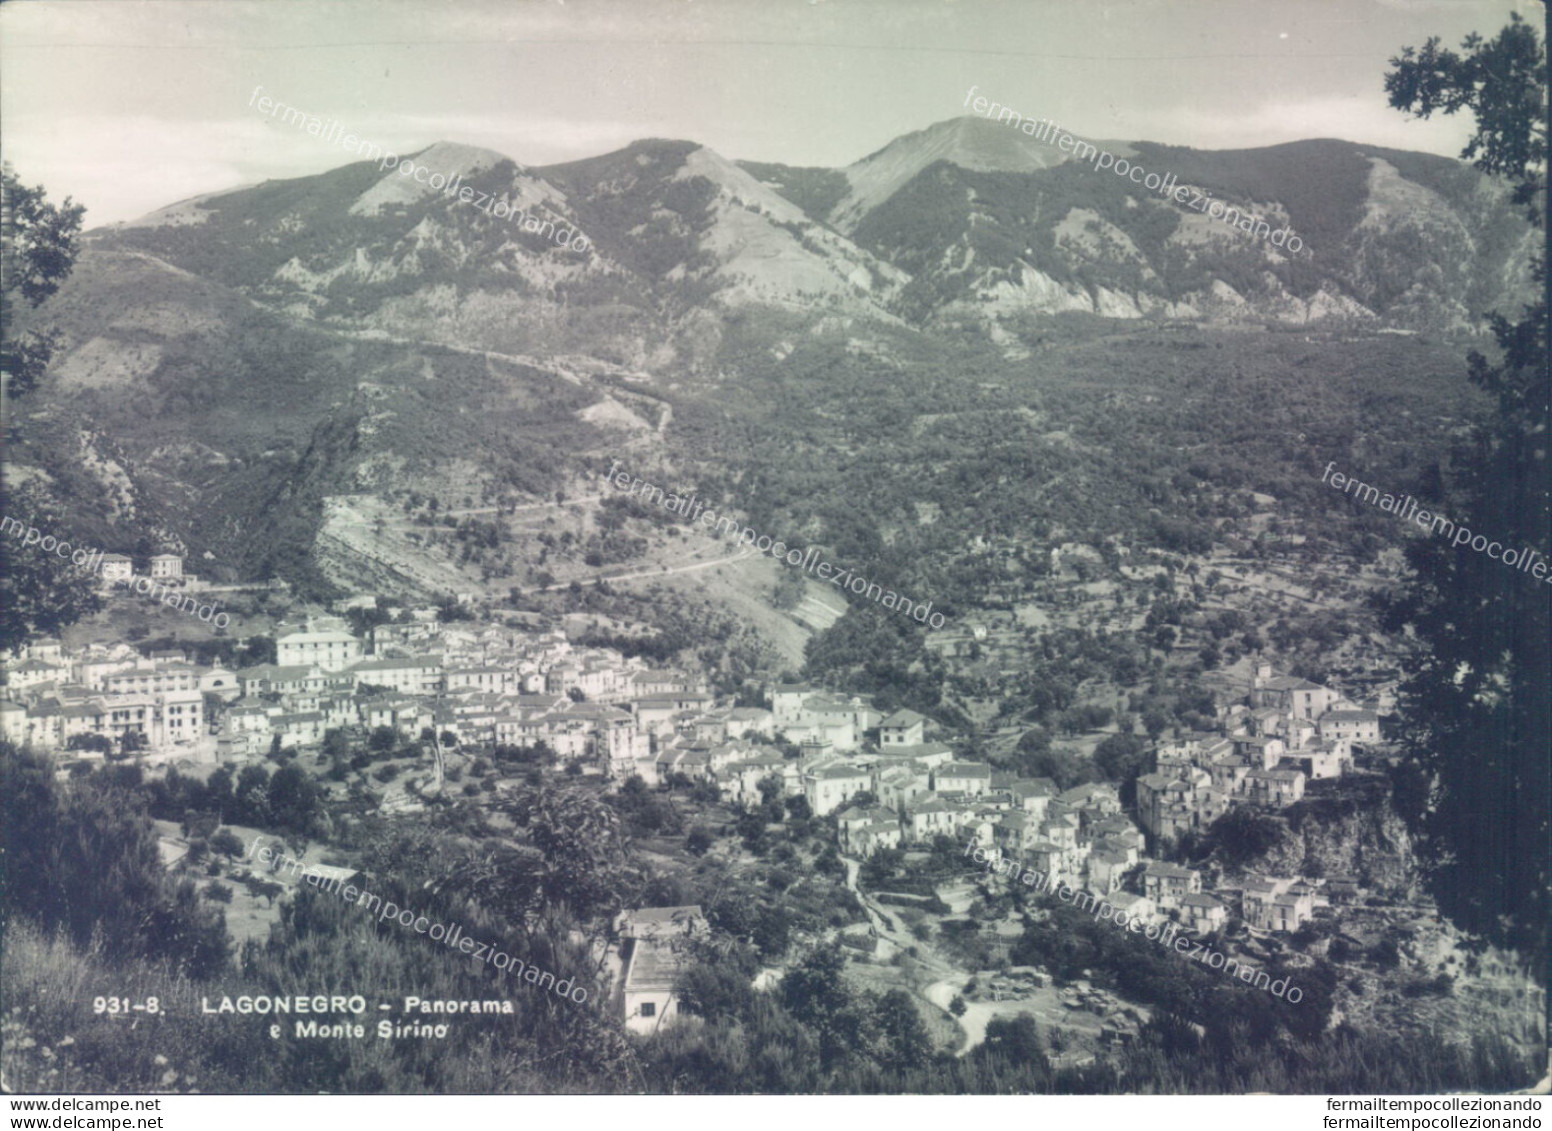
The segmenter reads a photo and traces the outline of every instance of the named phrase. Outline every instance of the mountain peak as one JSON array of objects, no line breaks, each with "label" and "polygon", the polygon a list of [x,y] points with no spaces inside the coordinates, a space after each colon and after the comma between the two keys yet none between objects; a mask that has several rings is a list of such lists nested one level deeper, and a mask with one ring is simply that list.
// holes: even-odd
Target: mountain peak
[{"label": "mountain peak", "polygon": [[[409,204],[423,197],[436,194],[452,184],[461,176],[466,179],[503,163],[511,164],[521,169],[512,159],[496,151],[449,141],[439,141],[402,159],[398,168],[389,168],[376,183],[359,197],[351,208],[353,214],[374,214],[386,205]],[[430,171],[424,181],[414,176],[422,166]],[[430,183],[431,177],[441,177],[445,181],[441,189]],[[406,166],[411,167],[408,176],[403,171]]]},{"label": "mountain peak", "polygon": [[1070,158],[1049,141],[1039,141],[1008,123],[967,115],[943,121],[898,138],[844,170],[852,188],[837,205],[831,218],[842,230],[853,230],[864,214],[890,196],[933,162],[944,160],[973,171],[1029,172],[1050,168]]},{"label": "mountain peak", "polygon": [[435,143],[412,157],[417,164],[423,164],[437,173],[443,173],[451,177],[461,173],[467,177],[506,161],[511,161],[521,169],[525,167],[499,152],[481,147],[443,140]]}]

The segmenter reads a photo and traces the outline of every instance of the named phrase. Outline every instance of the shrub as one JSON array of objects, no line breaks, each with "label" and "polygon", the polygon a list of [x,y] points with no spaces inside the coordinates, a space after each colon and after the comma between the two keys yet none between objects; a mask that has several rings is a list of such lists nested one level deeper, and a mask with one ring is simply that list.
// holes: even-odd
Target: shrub
[{"label": "shrub", "polygon": [[221,829],[210,838],[209,847],[212,852],[231,857],[241,857],[245,851],[242,841],[228,829]]},{"label": "shrub", "polygon": [[1400,965],[1401,958],[1398,945],[1393,939],[1385,938],[1369,951],[1369,956],[1376,966],[1382,970],[1394,969]]}]

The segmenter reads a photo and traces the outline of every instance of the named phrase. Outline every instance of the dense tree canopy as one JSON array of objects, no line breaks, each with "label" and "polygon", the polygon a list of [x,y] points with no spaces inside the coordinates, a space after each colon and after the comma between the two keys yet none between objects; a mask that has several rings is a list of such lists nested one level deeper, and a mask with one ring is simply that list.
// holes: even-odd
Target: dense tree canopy
[{"label": "dense tree canopy", "polygon": [[56,633],[102,607],[89,569],[41,548],[43,536],[72,542],[71,529],[37,489],[30,485],[0,493],[0,512],[39,532],[39,538],[30,547],[22,544],[32,536],[15,537],[8,531],[0,534],[0,652],[19,647],[40,636]]},{"label": "dense tree canopy", "polygon": [[0,295],[0,370],[5,376],[5,396],[22,396],[35,388],[50,360],[58,339],[52,331],[19,331],[15,321],[20,301],[34,309],[52,295],[70,274],[79,249],[76,241],[86,209],[67,198],[61,207],[48,203],[43,187],[24,186],[8,166],[0,172],[0,194],[5,198],[5,215],[0,224],[0,258],[3,262],[3,291]]},{"label": "dense tree canopy", "polygon": [[[1527,952],[1545,978],[1547,949],[1549,822],[1552,818],[1552,585],[1467,545],[1455,546],[1441,538],[1419,538],[1408,548],[1417,586],[1390,611],[1392,628],[1410,624],[1421,639],[1416,672],[1403,689],[1410,761],[1401,800],[1432,870],[1439,904],[1462,925]],[[1452,515],[1470,515],[1470,527],[1509,548],[1529,547],[1544,554],[1550,544],[1548,426],[1552,389],[1548,368],[1548,307],[1544,296],[1515,323],[1498,315],[1492,321],[1501,356],[1493,361],[1473,352],[1469,379],[1498,399],[1498,412],[1455,456],[1458,472],[1445,483]],[[1430,39],[1421,51],[1405,48],[1385,81],[1392,105],[1421,117],[1470,110],[1477,126],[1462,156],[1484,172],[1506,178],[1533,224],[1543,227],[1546,204],[1547,79],[1545,48],[1533,28],[1516,17],[1490,42],[1473,33],[1457,55]],[[1544,262],[1538,254],[1531,265],[1536,282],[1544,284]]]},{"label": "dense tree canopy", "polygon": [[111,957],[141,956],[166,959],[197,977],[221,971],[227,960],[226,928],[222,914],[201,908],[190,884],[173,884],[164,874],[154,829],[140,793],[113,775],[94,775],[57,784],[47,757],[0,742],[0,796],[6,797],[6,818],[0,825],[5,890],[0,906],[6,916],[26,916],[48,930],[60,928],[81,947],[98,940]]}]

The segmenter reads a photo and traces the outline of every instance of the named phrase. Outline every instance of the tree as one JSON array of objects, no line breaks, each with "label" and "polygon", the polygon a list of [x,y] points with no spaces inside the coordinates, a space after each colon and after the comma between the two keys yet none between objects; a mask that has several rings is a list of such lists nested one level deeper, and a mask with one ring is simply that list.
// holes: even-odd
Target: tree
[{"label": "tree", "polygon": [[278,653],[274,639],[263,634],[246,638],[236,654],[235,664],[242,667],[277,663]]},{"label": "tree", "polygon": [[790,913],[778,904],[761,904],[755,915],[751,939],[761,955],[770,960],[778,960],[785,954],[790,944],[792,921]]},{"label": "tree", "polygon": [[705,952],[683,970],[676,980],[675,995],[686,1011],[709,1020],[735,1020],[748,1014],[753,1009],[754,997],[751,982],[754,972],[753,963],[741,958],[741,950],[737,946],[716,949],[706,946]]},{"label": "tree", "polygon": [[5,860],[5,904],[7,912],[32,918],[46,931],[61,929],[82,948],[99,938],[108,957],[141,956],[167,960],[195,977],[209,977],[226,965],[227,949],[224,917],[200,905],[192,884],[173,885],[165,876],[154,829],[141,791],[107,773],[56,784],[47,758],[0,741],[0,795],[7,797],[7,819],[0,823],[0,857]]},{"label": "tree", "polygon": [[107,736],[97,733],[75,734],[66,741],[66,750],[81,751],[100,753],[105,755],[111,753],[113,749],[113,743]]},{"label": "tree", "polygon": [[43,186],[24,187],[8,165],[0,173],[0,192],[5,202],[4,218],[0,222],[0,280],[0,379],[0,396],[21,397],[35,389],[51,358],[59,337],[55,331],[19,332],[14,322],[20,299],[34,309],[54,294],[71,272],[79,249],[76,241],[86,209],[66,198],[62,207],[47,203]]},{"label": "tree", "polygon": [[223,765],[211,774],[205,785],[205,804],[213,811],[219,814],[223,822],[231,821],[233,812],[234,775],[231,766]]},{"label": "tree", "polygon": [[345,760],[350,756],[351,746],[349,732],[343,728],[330,728],[325,733],[321,750],[322,757],[333,764]]},{"label": "tree", "polygon": [[1021,1013],[1011,1018],[994,1018],[987,1022],[985,1039],[983,1047],[987,1053],[1001,1054],[1014,1063],[1028,1063],[1042,1061],[1043,1053],[1038,1026],[1034,1017],[1028,1014]]},{"label": "tree", "polygon": [[1279,819],[1263,813],[1252,806],[1241,805],[1233,808],[1213,822],[1209,829],[1208,849],[1216,848],[1220,859],[1233,866],[1244,865],[1259,859],[1279,843],[1284,836],[1285,826]]},{"label": "tree", "polygon": [[1016,747],[1016,752],[1019,757],[1018,768],[1020,772],[1029,776],[1029,768],[1039,756],[1047,754],[1051,749],[1051,737],[1049,731],[1043,727],[1036,726],[1025,732],[1020,738]]},{"label": "tree", "polygon": [[1093,763],[1070,751],[1048,748],[1037,754],[1023,754],[1018,763],[1018,770],[1022,776],[1050,778],[1060,789],[1064,790],[1098,779],[1098,771]]},{"label": "tree", "polygon": [[876,1059],[888,1070],[903,1072],[919,1068],[926,1064],[932,1053],[932,1043],[921,1017],[910,995],[897,987],[887,991],[878,997],[873,1009],[872,1028],[877,1040]]},{"label": "tree", "polygon": [[790,570],[780,570],[772,593],[771,602],[774,608],[785,611],[794,609],[802,602],[806,589],[802,573]]},{"label": "tree", "polygon": [[844,979],[845,957],[837,947],[819,947],[810,952],[785,975],[779,985],[779,997],[786,1009],[818,1036],[822,1063],[827,1070],[853,1052],[866,1047],[865,1033],[867,1025],[857,1006],[856,993]]},{"label": "tree", "polygon": [[1436,111],[1448,116],[1469,108],[1478,126],[1460,155],[1485,173],[1507,177],[1514,185],[1513,198],[1538,226],[1544,205],[1547,141],[1545,45],[1539,41],[1534,28],[1513,12],[1510,23],[1489,43],[1474,32],[1461,44],[1466,55],[1439,49],[1439,37],[1430,37],[1420,52],[1409,46],[1389,61],[1394,69],[1384,79],[1390,105],[1427,120]]},{"label": "tree", "polygon": [[519,790],[495,806],[514,822],[516,842],[492,841],[451,871],[447,884],[475,898],[530,935],[537,934],[551,940],[565,939],[579,922],[587,925],[586,936],[599,940],[630,894],[639,890],[640,879],[615,809],[582,787],[545,785]]},{"label": "tree", "polygon": [[859,871],[859,883],[867,889],[874,890],[881,888],[894,878],[903,863],[904,853],[902,849],[880,848],[871,854],[861,865]]},{"label": "tree", "polygon": [[269,774],[261,765],[247,765],[241,770],[234,791],[233,805],[235,821],[240,824],[263,826],[269,824],[269,811],[267,791]]},{"label": "tree", "polygon": [[745,848],[752,853],[758,854],[763,852],[766,846],[766,819],[760,808],[740,813],[734,824],[735,830],[742,839]]},{"label": "tree", "polygon": [[[1406,763],[1398,781],[1397,800],[1414,832],[1441,908],[1460,925],[1526,953],[1541,972],[1547,966],[1549,778],[1547,760],[1552,730],[1552,589],[1524,570],[1443,538],[1415,538],[1407,549],[1416,584],[1387,611],[1387,628],[1413,628],[1420,642],[1414,674],[1402,687]],[[1440,49],[1437,37],[1392,59],[1385,83],[1391,106],[1421,118],[1470,110],[1477,125],[1461,156],[1485,174],[1506,178],[1531,224],[1545,228],[1547,131],[1545,43],[1516,13],[1492,41],[1468,35],[1460,53]],[[1550,539],[1547,435],[1552,382],[1547,366],[1548,308],[1545,291],[1515,324],[1497,314],[1490,319],[1501,355],[1495,364],[1474,350],[1468,357],[1468,379],[1497,399],[1497,415],[1480,427],[1454,461],[1462,469],[1455,482],[1443,484],[1449,514],[1472,515],[1471,527],[1508,547],[1545,547]],[[1532,282],[1541,289],[1546,262],[1537,254],[1531,263]]]},{"label": "tree", "polygon": [[1140,736],[1128,733],[1111,735],[1098,745],[1093,756],[1094,763],[1109,780],[1123,783],[1134,779],[1146,769],[1148,745]]},{"label": "tree", "polygon": [[241,840],[228,829],[220,829],[209,839],[209,846],[211,851],[235,858],[242,856],[245,852],[245,848]]},{"label": "tree", "polygon": [[317,786],[312,777],[293,762],[278,769],[268,783],[266,797],[271,820],[278,826],[304,834],[316,831],[322,816],[322,799]]},{"label": "tree", "polygon": [[102,608],[92,575],[85,567],[42,549],[41,540],[49,537],[70,542],[69,528],[33,481],[8,491],[4,509],[7,516],[17,516],[29,530],[39,534],[32,546],[23,545],[7,533],[0,537],[0,652],[19,648],[35,638],[55,633]]},{"label": "tree", "polygon": [[758,789],[762,799],[759,811],[762,818],[768,824],[781,823],[785,814],[783,799],[784,786],[781,777],[771,773],[758,783]]}]

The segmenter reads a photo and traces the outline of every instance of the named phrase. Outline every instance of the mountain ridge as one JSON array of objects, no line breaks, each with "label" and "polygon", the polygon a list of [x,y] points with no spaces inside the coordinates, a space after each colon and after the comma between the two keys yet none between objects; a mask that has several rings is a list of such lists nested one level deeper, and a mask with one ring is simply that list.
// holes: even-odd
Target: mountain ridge
[{"label": "mountain ridge", "polygon": [[[700,443],[724,414],[791,395],[787,375],[800,363],[810,368],[805,401],[833,366],[867,368],[887,389],[968,355],[1016,367],[1078,338],[1198,325],[1205,331],[1298,330],[1330,338],[1386,330],[1473,335],[1489,310],[1513,308],[1534,239],[1499,187],[1458,161],[1325,139],[1242,151],[1199,151],[1129,142],[1135,158],[1309,237],[1309,255],[1294,256],[1074,160],[1050,164],[964,121],[906,136],[876,152],[867,175],[735,161],[693,141],[646,139],[595,157],[538,168],[477,147],[435,142],[410,157],[447,162],[475,192],[527,202],[535,216],[584,232],[590,245],[579,252],[465,201],[369,162],[180,201],[134,225],[90,231],[74,276],[35,316],[60,326],[64,339],[37,401],[32,463],[79,495],[90,532],[129,520],[214,555],[213,570],[232,576],[304,573],[332,498],[409,491],[450,495],[477,481],[491,497],[528,499],[574,488],[590,456],[629,450],[649,465],[677,451],[666,425]],[[880,196],[849,233],[826,220],[870,192]],[[906,420],[890,403],[870,401],[869,428]],[[969,395],[949,383],[945,404]]]},{"label": "mountain ridge", "polygon": [[[758,304],[930,326],[969,318],[993,333],[1024,317],[1080,311],[1106,317],[1302,325],[1335,318],[1412,329],[1482,330],[1485,313],[1528,298],[1518,280],[1535,240],[1497,187],[1457,160],[1330,139],[1311,139],[1251,149],[1199,150],[1144,141],[1095,143],[1181,185],[1201,209],[1161,197],[1002,123],[967,114],[903,135],[849,166],[829,170],[733,160],[688,139],[643,139],[605,154],[546,166],[523,166],[493,150],[435,141],[410,157],[495,198],[517,202],[554,227],[587,233],[594,255],[557,254],[526,232],[508,232],[463,201],[368,161],[318,174],[192,198],[93,237],[128,241],[190,270],[173,229],[203,229],[183,244],[221,245],[211,215],[234,212],[257,246],[221,248],[249,270],[216,277],[293,308],[352,317],[452,274],[550,307],[553,322],[576,291],[629,291],[628,304],[650,319],[708,303],[727,310]],[[1290,236],[1284,249],[1205,214],[1208,200],[1280,226]],[[330,256],[316,238],[318,227],[343,228],[346,218],[382,222]],[[426,318],[422,303],[392,304],[391,318]],[[290,242],[298,254],[266,262],[264,251]],[[352,304],[328,300],[361,284]],[[486,348],[511,349],[513,342],[488,340]]]}]

